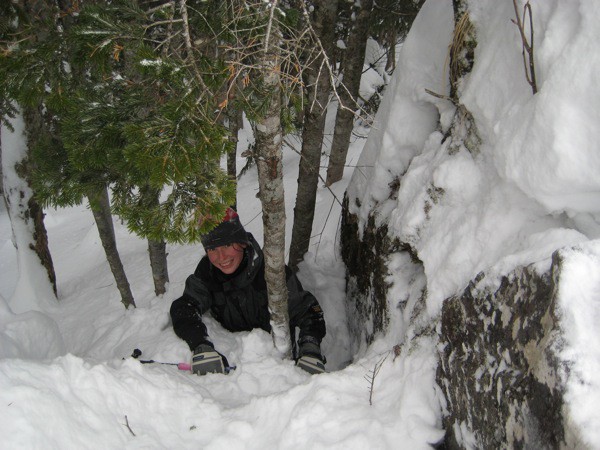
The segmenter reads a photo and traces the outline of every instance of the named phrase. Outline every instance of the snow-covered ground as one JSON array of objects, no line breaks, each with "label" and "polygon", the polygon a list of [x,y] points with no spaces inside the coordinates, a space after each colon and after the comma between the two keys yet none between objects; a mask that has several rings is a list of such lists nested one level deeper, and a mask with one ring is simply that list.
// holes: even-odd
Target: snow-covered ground
[{"label": "snow-covered ground", "polygon": [[[133,236],[116,220],[118,246],[139,308],[125,312],[108,268],[91,213],[84,207],[48,211],[46,222],[58,280],[60,302],[39,304],[39,310],[15,314],[18,268],[6,212],[0,208],[0,296],[0,352],[0,434],[4,448],[406,448],[427,448],[442,438],[440,402],[435,382],[436,354],[435,339],[422,338],[398,356],[391,350],[410,332],[409,316],[395,306],[416,281],[401,255],[390,259],[390,331],[367,348],[353,348],[346,324],[344,268],[336,248],[340,207],[329,190],[319,187],[312,246],[299,274],[304,286],[315,294],[324,308],[329,332],[323,343],[330,373],[312,377],[277,356],[269,336],[260,330],[231,334],[207,318],[210,333],[218,349],[238,368],[229,375],[194,376],[171,365],[143,364],[129,357],[135,348],[142,350],[142,358],[175,363],[189,361],[189,348],[173,334],[168,317],[169,304],[182,293],[184,281],[204,252],[200,246],[168,246],[170,286],[163,298],[155,298],[145,243]],[[471,18],[478,32],[475,68],[461,87],[462,103],[473,113],[482,143],[476,154],[460,147],[450,153],[443,135],[453,115],[453,105],[424,91],[447,94],[448,47],[452,31],[452,1],[428,0],[400,52],[399,62],[367,142],[355,138],[344,179],[332,187],[339,200],[352,178],[348,192],[363,224],[369,213],[390,224],[391,233],[414,246],[425,268],[418,278],[427,288],[427,313],[434,324],[444,298],[461,291],[479,271],[503,275],[519,264],[538,263],[541,269],[547,268],[552,250],[576,245],[583,251],[570,253],[560,297],[566,341],[563,358],[572,362],[573,376],[565,397],[576,414],[570,418],[583,429],[583,438],[590,447],[600,447],[600,377],[600,341],[596,325],[600,316],[600,151],[600,86],[593,75],[600,73],[600,30],[594,22],[600,15],[600,3],[595,0],[532,0],[538,92],[534,97],[525,79],[520,40],[511,1],[483,0],[471,1]],[[243,223],[261,242],[262,230],[255,169],[241,179],[237,205]],[[298,156],[288,149],[285,154],[286,194],[290,232]],[[389,197],[389,184],[402,175],[399,195]],[[373,384],[366,380],[381,363]]]}]

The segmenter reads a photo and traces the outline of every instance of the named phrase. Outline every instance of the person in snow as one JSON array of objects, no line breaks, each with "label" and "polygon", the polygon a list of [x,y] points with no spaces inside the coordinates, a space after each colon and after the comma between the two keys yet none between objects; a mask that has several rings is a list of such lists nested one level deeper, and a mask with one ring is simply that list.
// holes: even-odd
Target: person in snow
[{"label": "person in snow", "polygon": [[[208,312],[229,331],[248,331],[258,327],[270,333],[271,328],[264,268],[264,258],[262,250],[252,235],[243,228],[238,215],[232,208],[228,208],[223,221],[201,239],[206,255],[200,261],[193,274],[187,278],[183,295],[172,303],[170,310],[173,328],[178,337],[186,341],[193,353],[192,372],[201,375],[212,372],[225,373],[230,369],[226,357],[215,350],[213,343],[209,340],[206,326],[202,320],[202,315]],[[293,352],[298,366],[310,373],[322,373],[325,369],[325,360],[320,349],[320,342],[327,332],[322,310],[316,298],[304,289],[294,273],[286,265],[289,321]],[[300,332],[296,341],[296,328]]]}]

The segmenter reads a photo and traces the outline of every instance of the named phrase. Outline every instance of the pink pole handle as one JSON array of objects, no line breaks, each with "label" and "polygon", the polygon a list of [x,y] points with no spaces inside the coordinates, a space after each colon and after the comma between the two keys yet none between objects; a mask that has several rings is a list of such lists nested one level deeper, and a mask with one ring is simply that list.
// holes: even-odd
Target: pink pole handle
[{"label": "pink pole handle", "polygon": [[178,369],[180,370],[191,371],[191,365],[188,363],[181,362],[177,364]]}]

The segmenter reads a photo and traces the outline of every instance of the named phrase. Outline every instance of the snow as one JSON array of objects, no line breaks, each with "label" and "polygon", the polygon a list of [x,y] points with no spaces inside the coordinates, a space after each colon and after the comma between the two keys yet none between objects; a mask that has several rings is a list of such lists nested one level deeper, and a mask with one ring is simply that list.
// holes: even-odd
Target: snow
[{"label": "snow", "polygon": [[[7,272],[13,273],[17,281],[12,296],[14,300],[12,312],[21,313],[33,310],[40,310],[43,305],[49,305],[54,299],[54,292],[44,269],[39,262],[39,258],[30,246],[35,244],[32,239],[34,227],[32,219],[27,222],[21,220],[15,223],[11,239],[14,245],[21,250],[17,254],[17,261]],[[12,129],[8,128],[6,124],[1,125],[2,146],[13,150],[9,152],[3,152],[2,165],[3,183],[6,201],[5,206],[12,211],[12,215],[17,216],[22,215],[23,211],[22,205],[26,206],[32,195],[31,190],[16,173],[15,167],[23,158],[27,150],[24,132],[25,126],[22,117],[18,116],[14,119],[7,119]],[[44,281],[32,284],[28,281],[30,277]],[[18,269],[15,274],[14,269],[15,265]]]},{"label": "snow", "polygon": [[[129,356],[136,347],[143,351],[141,358],[173,363],[190,361],[189,349],[173,332],[168,317],[169,304],[182,293],[184,282],[204,252],[200,246],[168,246],[170,283],[163,297],[154,296],[145,243],[115,220],[118,246],[139,308],[124,310],[104,256],[91,213],[85,206],[47,211],[46,223],[57,274],[59,302],[51,303],[15,293],[25,271],[11,242],[13,237],[5,208],[0,209],[0,432],[4,448],[411,448],[428,448],[443,437],[440,414],[445,404],[434,381],[437,361],[435,338],[416,337],[418,327],[435,326],[444,299],[461,291],[482,270],[490,281],[525,263],[547,270],[553,251],[563,249],[562,284],[558,297],[565,342],[560,354],[571,370],[565,395],[572,421],[589,447],[600,447],[599,377],[600,259],[600,127],[600,86],[593,77],[600,70],[599,29],[593,21],[600,13],[597,0],[532,0],[538,92],[535,96],[525,79],[520,36],[514,23],[512,2],[470,1],[471,18],[477,31],[476,65],[460,87],[462,103],[473,115],[481,142],[478,152],[444,138],[456,110],[451,103],[424,90],[447,96],[448,49],[453,29],[452,1],[428,0],[399,52],[399,60],[366,143],[363,128],[354,135],[344,178],[329,189],[319,187],[311,248],[300,268],[300,280],[322,303],[329,331],[323,343],[330,373],[311,377],[277,355],[270,336],[260,330],[230,334],[209,318],[206,323],[218,350],[238,367],[228,375],[194,376],[172,365],[142,364]],[[363,228],[370,214],[389,226],[390,234],[411,245],[424,265],[418,270],[405,254],[392,255],[388,261],[390,329],[368,347],[350,334],[345,307],[345,274],[337,246],[340,206],[346,187],[352,209]],[[262,242],[255,167],[240,180],[237,209],[247,229]],[[287,222],[286,239],[289,246],[299,155],[288,148],[284,155]],[[410,320],[417,295],[427,288],[427,311],[415,323]],[[2,129],[4,177],[7,149],[15,147]],[[458,430],[465,444],[477,445],[467,427]],[[41,276],[28,276],[30,292],[43,285]],[[399,194],[390,196],[390,184],[400,180]],[[372,385],[368,380],[377,364],[382,365]],[[286,137],[287,147],[300,148],[294,137]],[[382,78],[371,69],[372,86]]]}]

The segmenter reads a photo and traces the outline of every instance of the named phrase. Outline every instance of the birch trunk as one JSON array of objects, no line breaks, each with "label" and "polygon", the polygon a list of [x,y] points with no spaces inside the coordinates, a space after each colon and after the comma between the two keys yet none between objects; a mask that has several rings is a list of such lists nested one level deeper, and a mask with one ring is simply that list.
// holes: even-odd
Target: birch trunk
[{"label": "birch trunk", "polygon": [[[264,49],[259,58],[259,66],[263,79],[264,89],[263,93],[269,100],[267,109],[263,117],[257,121],[256,143],[257,161],[260,194],[263,216],[265,271],[272,330],[275,346],[284,356],[291,357],[291,346],[288,309],[288,295],[285,272],[285,224],[286,220],[283,179],[282,174],[282,144],[283,140],[280,116],[281,112],[280,62],[280,57],[278,48],[279,32],[275,21],[271,21],[270,35],[267,34]],[[274,9],[277,5],[270,5]]]}]

